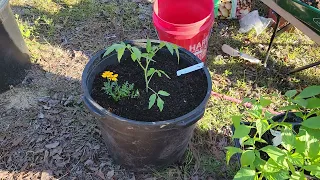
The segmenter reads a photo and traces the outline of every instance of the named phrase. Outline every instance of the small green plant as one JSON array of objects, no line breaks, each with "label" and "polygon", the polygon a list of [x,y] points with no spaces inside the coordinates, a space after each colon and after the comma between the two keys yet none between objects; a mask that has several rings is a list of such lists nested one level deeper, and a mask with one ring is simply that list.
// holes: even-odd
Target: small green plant
[{"label": "small green plant", "polygon": [[139,92],[138,90],[134,90],[134,84],[129,84],[127,81],[121,85],[119,85],[117,81],[118,75],[119,74],[113,74],[113,72],[107,71],[105,71],[102,75],[102,77],[107,79],[107,82],[104,83],[104,87],[102,88],[105,92],[106,94],[110,96],[116,101],[118,101],[124,98],[135,98],[139,97]]},{"label": "small green plant", "polygon": [[[320,178],[320,98],[318,97],[320,93],[320,86],[312,86],[305,89],[300,94],[295,90],[289,91],[285,94],[289,105],[281,109],[286,111],[286,113],[281,121],[274,121],[270,118],[274,116],[263,108],[269,106],[272,102],[263,98],[258,101],[251,101],[254,105],[252,109],[242,116],[236,116],[232,118],[233,124],[235,128],[233,138],[238,139],[242,147],[227,147],[226,159],[228,164],[232,155],[237,153],[241,154],[240,160],[241,168],[233,179],[276,179],[306,179],[308,175]],[[298,125],[298,129],[293,127],[292,123],[286,122],[288,112],[293,112],[296,116],[301,118],[302,122]],[[247,124],[241,123],[244,118],[251,121]],[[274,138],[270,141],[270,136]],[[304,172],[308,172],[307,176]]]},{"label": "small green plant", "polygon": [[35,26],[29,25],[25,22],[24,22],[20,19],[19,15],[16,14],[15,17],[17,20],[19,29],[21,33],[24,38],[32,38],[34,35],[36,28]]},{"label": "small green plant", "polygon": [[129,44],[122,43],[118,44],[114,44],[108,48],[107,49],[104,55],[105,56],[106,56],[115,50],[117,52],[117,56],[119,63],[126,50],[129,50],[131,54],[131,59],[135,62],[139,64],[139,65],[142,69],[144,73],[145,87],[146,92],[150,91],[149,90],[153,92],[153,93],[149,98],[149,109],[151,109],[157,100],[157,105],[160,111],[162,111],[164,107],[164,102],[162,98],[159,96],[169,96],[170,94],[164,90],[160,90],[157,92],[154,90],[149,86],[150,82],[155,74],[162,78],[162,75],[169,79],[171,78],[162,70],[160,70],[150,67],[150,62],[155,62],[153,58],[159,50],[165,47],[169,50],[172,55],[176,53],[178,60],[178,64],[180,59],[179,54],[178,46],[176,45],[164,42],[160,42],[159,45],[152,45],[151,41],[148,38],[146,46],[146,53],[142,53],[141,50],[136,47],[132,46]]},{"label": "small green plant", "polygon": [[225,70],[223,74],[226,78],[227,77],[230,75],[232,75],[232,72],[228,70]]}]

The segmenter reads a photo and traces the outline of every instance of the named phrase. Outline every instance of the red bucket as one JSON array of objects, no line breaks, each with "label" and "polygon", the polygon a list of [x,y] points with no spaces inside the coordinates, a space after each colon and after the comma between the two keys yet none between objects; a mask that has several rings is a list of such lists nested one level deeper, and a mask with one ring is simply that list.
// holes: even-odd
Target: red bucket
[{"label": "red bucket", "polygon": [[160,40],[170,42],[178,45],[185,48],[193,53],[203,61],[205,61],[211,29],[214,21],[214,6],[212,0],[155,0],[153,8],[153,22],[156,28]]}]

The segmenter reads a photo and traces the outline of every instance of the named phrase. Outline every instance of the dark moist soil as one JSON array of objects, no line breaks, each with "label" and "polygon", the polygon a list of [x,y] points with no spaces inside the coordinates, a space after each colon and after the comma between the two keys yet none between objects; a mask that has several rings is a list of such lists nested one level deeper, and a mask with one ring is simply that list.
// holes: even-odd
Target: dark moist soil
[{"label": "dark moist soil", "polygon": [[316,8],[320,9],[320,0],[300,0],[303,2],[307,4]]},{"label": "dark moist soil", "polygon": [[151,122],[168,120],[176,118],[186,114],[190,112],[200,105],[206,95],[208,85],[205,74],[201,71],[198,71],[177,77],[176,72],[181,69],[190,66],[190,64],[182,63],[183,59],[180,59],[180,64],[178,65],[176,56],[165,54],[161,51],[159,51],[154,59],[157,63],[150,63],[149,67],[165,71],[169,75],[171,79],[166,78],[165,76],[159,77],[155,74],[153,77],[149,86],[156,91],[163,90],[168,92],[171,96],[161,98],[165,101],[163,112],[160,112],[156,104],[150,109],[148,109],[149,98],[152,92],[146,92],[143,71],[141,67],[130,59],[125,59],[119,64],[106,67],[105,70],[111,71],[115,73],[119,74],[118,80],[118,84],[122,84],[126,81],[135,85],[135,89],[138,89],[140,93],[140,97],[136,99],[124,99],[116,102],[107,95],[101,89],[106,80],[101,77],[102,72],[97,75],[93,83],[93,89],[91,95],[96,102],[106,109],[115,114],[133,120]]}]

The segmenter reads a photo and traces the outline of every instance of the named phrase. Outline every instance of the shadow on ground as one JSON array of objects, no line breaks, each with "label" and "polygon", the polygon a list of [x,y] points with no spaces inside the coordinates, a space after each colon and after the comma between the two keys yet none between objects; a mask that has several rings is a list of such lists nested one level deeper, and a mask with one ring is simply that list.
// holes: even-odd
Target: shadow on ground
[{"label": "shadow on ground", "polygon": [[[197,130],[193,141],[186,155],[186,159],[183,163],[172,166],[162,171],[150,170],[150,173],[133,173],[113,163],[102,140],[101,133],[96,124],[96,119],[85,109],[81,99],[80,79],[57,75],[46,71],[40,65],[33,65],[26,78],[23,83],[0,95],[0,176],[4,178],[18,178],[31,179],[46,178],[69,179],[107,179],[111,177],[114,179],[145,179],[155,177],[162,179],[180,179],[194,177],[212,177],[220,179],[229,179],[233,176],[228,167],[217,175],[216,169],[224,165],[220,162],[224,160],[224,147],[230,143],[230,132],[228,128],[225,129],[225,134],[217,134],[212,131],[203,131]],[[220,159],[215,159],[211,157],[210,152],[212,152],[214,157]],[[202,154],[205,150],[208,154]],[[204,148],[199,152],[199,148]]]}]

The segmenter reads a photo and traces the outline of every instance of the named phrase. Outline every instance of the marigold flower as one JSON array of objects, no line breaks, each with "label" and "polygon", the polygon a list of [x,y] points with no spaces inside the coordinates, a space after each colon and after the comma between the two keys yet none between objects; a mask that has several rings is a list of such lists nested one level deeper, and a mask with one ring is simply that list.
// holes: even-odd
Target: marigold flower
[{"label": "marigold flower", "polygon": [[104,71],[102,75],[100,75],[104,78],[108,78],[112,76],[113,74],[113,72],[109,71]]},{"label": "marigold flower", "polygon": [[117,81],[117,78],[115,77],[110,78],[111,81]]}]

